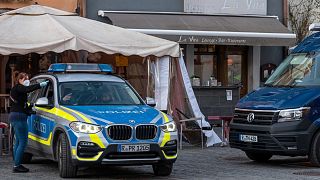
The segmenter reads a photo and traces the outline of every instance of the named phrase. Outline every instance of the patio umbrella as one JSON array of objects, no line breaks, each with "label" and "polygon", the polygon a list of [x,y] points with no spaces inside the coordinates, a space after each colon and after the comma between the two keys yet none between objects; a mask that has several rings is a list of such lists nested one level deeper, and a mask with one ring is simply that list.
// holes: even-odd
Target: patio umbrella
[{"label": "patio umbrella", "polygon": [[41,54],[51,51],[59,53],[68,50],[85,50],[89,52],[103,52],[107,54],[121,54],[127,56],[134,55],[138,55],[143,57],[151,55],[159,57],[166,56],[179,57],[179,44],[174,42],[147,35],[96,21],[81,17],[75,14],[44,6],[38,5],[32,5],[4,13],[0,15],[0,55],[21,54],[27,54],[33,52]]}]

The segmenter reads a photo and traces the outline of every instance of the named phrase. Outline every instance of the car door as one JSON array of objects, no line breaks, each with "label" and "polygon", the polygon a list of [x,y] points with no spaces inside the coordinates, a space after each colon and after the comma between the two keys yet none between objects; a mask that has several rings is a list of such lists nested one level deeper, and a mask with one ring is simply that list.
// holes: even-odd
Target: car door
[{"label": "car door", "polygon": [[[28,139],[29,137],[28,147],[32,147],[34,150],[37,146],[37,142],[35,137],[38,137],[39,135],[35,129],[34,130],[34,125],[38,118],[36,114],[31,114],[28,118]],[[34,105],[37,99],[41,97],[42,97],[43,91],[43,89],[38,89],[28,94],[28,102],[30,105]],[[32,81],[31,79],[30,85],[32,85],[40,81],[45,80],[43,79],[33,79]]]},{"label": "car door", "polygon": [[[38,107],[36,106],[34,107],[36,114],[31,115],[30,119],[29,132],[29,137],[33,142],[33,147],[40,152],[45,154],[49,154],[51,149],[52,129],[54,126],[54,118],[50,111],[53,108],[45,107]],[[41,89],[38,94],[36,99],[32,99],[36,104],[37,99],[41,98],[42,97],[47,97],[49,101],[49,104],[54,104],[54,100],[53,85],[51,80],[47,87]],[[36,81],[40,82],[44,80],[45,79],[37,79]]]}]

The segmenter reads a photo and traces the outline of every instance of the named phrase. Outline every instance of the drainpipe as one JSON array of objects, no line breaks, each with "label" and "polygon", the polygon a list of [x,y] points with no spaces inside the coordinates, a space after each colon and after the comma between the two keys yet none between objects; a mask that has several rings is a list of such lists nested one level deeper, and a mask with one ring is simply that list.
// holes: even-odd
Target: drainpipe
[{"label": "drainpipe", "polygon": [[287,27],[288,27],[288,8],[289,10],[288,0],[283,0],[283,18],[284,16],[283,20],[283,24]]}]

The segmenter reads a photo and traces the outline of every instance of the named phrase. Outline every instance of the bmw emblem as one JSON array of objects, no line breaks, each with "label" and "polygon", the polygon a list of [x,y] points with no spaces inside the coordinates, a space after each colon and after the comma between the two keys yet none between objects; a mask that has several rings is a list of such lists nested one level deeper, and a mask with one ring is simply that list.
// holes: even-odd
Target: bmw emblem
[{"label": "bmw emblem", "polygon": [[247,122],[251,123],[251,121],[252,123],[255,117],[254,113],[249,113],[247,117]]},{"label": "bmw emblem", "polygon": [[129,120],[129,123],[134,124],[135,122],[135,120]]}]

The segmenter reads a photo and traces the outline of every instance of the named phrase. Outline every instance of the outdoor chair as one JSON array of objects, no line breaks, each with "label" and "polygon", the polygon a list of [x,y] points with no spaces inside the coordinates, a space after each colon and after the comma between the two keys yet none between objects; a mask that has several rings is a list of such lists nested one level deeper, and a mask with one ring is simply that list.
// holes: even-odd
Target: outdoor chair
[{"label": "outdoor chair", "polygon": [[[202,131],[203,130],[211,130],[207,128],[209,127],[203,127],[202,124],[202,120],[199,127],[197,120],[201,120],[203,118],[199,117],[195,117],[191,118],[189,117],[180,110],[176,108],[177,112],[178,112],[180,127],[180,134],[179,139],[180,145],[180,149],[182,149],[182,146],[183,134],[186,133],[190,132],[188,133],[198,132],[200,133],[201,141],[201,147],[203,150],[204,139],[204,135]],[[184,118],[184,119],[180,116],[182,115]],[[188,139],[187,137],[186,139]]]}]

